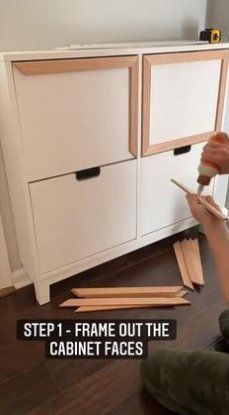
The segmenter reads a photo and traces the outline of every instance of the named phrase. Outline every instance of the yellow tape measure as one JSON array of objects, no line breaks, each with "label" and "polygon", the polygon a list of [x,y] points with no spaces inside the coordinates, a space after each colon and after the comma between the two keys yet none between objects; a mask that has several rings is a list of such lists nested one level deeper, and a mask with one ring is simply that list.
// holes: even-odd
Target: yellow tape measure
[{"label": "yellow tape measure", "polygon": [[205,29],[205,30],[200,32],[200,40],[203,41],[207,41],[210,43],[218,43],[221,41],[222,37],[221,31],[220,29],[212,28],[208,28],[210,29]]}]

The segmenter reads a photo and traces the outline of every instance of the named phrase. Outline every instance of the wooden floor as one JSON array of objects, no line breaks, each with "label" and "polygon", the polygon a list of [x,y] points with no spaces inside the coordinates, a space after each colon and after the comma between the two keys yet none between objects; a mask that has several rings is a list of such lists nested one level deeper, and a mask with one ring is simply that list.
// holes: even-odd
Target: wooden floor
[{"label": "wooden floor", "polygon": [[[31,342],[17,341],[15,331],[17,318],[39,319],[50,318],[73,318],[73,310],[57,308],[60,303],[69,297],[69,290],[75,286],[84,287],[122,285],[172,285],[181,284],[180,276],[172,248],[172,244],[175,240],[195,234],[197,230],[190,231],[162,241],[66,280],[53,286],[51,292],[52,302],[41,307],[36,304],[32,286],[27,287],[13,294],[0,300],[0,415],[48,415],[52,414],[71,415],[144,415],[149,414],[167,415],[171,414],[146,395],[142,390],[139,374],[139,360],[44,360],[43,342]],[[218,341],[218,316],[225,306],[217,284],[214,265],[204,236],[199,235],[206,285],[201,291],[187,294],[193,305],[179,308],[126,310],[119,311],[90,313],[75,316],[74,318],[144,318],[148,319],[161,318],[176,318],[178,323],[178,339],[174,342],[150,342],[149,351],[159,347],[181,346],[185,348],[213,348]]]}]

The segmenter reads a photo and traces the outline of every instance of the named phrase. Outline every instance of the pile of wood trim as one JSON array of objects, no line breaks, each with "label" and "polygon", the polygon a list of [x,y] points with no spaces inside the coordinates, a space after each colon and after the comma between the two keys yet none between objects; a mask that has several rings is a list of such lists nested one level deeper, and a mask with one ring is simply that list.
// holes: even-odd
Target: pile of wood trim
[{"label": "pile of wood trim", "polygon": [[75,312],[81,312],[104,311],[120,309],[140,308],[163,307],[183,305],[191,304],[190,302],[184,298],[183,298],[187,292],[183,288],[182,286],[164,286],[160,287],[122,287],[88,288],[75,288],[71,290],[78,298],[67,300],[60,305],[60,307],[78,307]]},{"label": "pile of wood trim", "polygon": [[[59,306],[62,307],[75,307],[77,313],[84,312],[105,311],[121,309],[141,308],[162,307],[186,305],[191,303],[183,297],[187,294],[183,286],[167,286],[145,287],[112,287],[90,288],[73,288],[71,291],[77,298],[68,299]],[[204,279],[201,261],[199,244],[198,239],[188,239],[181,242],[176,242],[173,246],[183,282],[184,286],[194,291],[194,285],[204,286]]]},{"label": "pile of wood trim", "polygon": [[204,279],[201,261],[199,245],[198,239],[188,239],[181,242],[176,242],[173,246],[182,278],[184,286],[194,291],[194,285],[204,286]]}]

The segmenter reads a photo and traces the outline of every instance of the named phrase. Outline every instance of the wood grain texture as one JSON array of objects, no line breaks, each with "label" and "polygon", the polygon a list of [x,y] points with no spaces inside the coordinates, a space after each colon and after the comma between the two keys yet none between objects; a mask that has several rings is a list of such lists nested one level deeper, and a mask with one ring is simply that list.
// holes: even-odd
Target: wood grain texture
[{"label": "wood grain texture", "polygon": [[228,58],[228,51],[226,50],[211,50],[211,51],[189,52],[180,53],[164,54],[147,55],[147,59],[149,63],[155,65],[159,65],[171,63],[182,63],[199,61],[214,60],[219,60],[217,59],[223,60]]},{"label": "wood grain texture", "polygon": [[147,298],[102,298],[80,299],[70,299],[60,304],[60,307],[65,307],[96,306],[103,305],[101,306],[110,305],[137,305],[160,306],[171,306],[189,304],[189,302],[183,298],[176,297],[170,298]]},{"label": "wood grain texture", "polygon": [[166,286],[162,287],[158,286],[159,287],[115,287],[93,288],[74,288],[70,291],[79,297],[94,298],[100,298],[107,297],[105,298],[120,297],[163,297],[172,297],[176,294],[179,294],[183,287],[181,286]]},{"label": "wood grain texture", "polygon": [[143,94],[142,107],[143,105],[142,112],[142,156],[150,154],[149,141],[150,129],[150,111],[151,89],[151,64],[148,56],[145,56],[143,60]]},{"label": "wood grain texture", "polygon": [[192,242],[191,240],[183,240],[181,243],[181,249],[183,253],[184,259],[191,281],[195,284],[199,284],[199,277],[198,266],[197,266],[195,254]]},{"label": "wood grain texture", "polygon": [[139,59],[134,58],[136,59],[135,60],[132,64],[129,70],[130,72],[130,120],[129,143],[129,150],[136,158],[138,154],[138,105],[139,99],[138,101],[139,87]]},{"label": "wood grain texture", "polygon": [[[106,306],[80,306],[77,310],[76,308],[75,312],[86,312],[105,311],[117,310],[126,309],[145,308],[151,307],[147,305],[126,305],[120,306],[122,305],[114,306],[110,306],[104,305]],[[175,294],[175,297],[181,298],[185,296],[185,295],[189,292],[184,290]]]},{"label": "wood grain texture", "polygon": [[179,267],[183,282],[184,286],[185,286],[192,290],[194,289],[187,267],[183,252],[180,242],[177,242],[173,244],[173,246],[175,253],[177,261]]},{"label": "wood grain texture", "polygon": [[135,305],[121,306],[123,305],[115,306],[104,306],[100,305],[102,306],[82,306],[76,309],[75,311],[76,313],[85,312],[89,312],[104,311],[121,310],[125,309],[129,309],[146,308],[150,306],[146,305]]},{"label": "wood grain texture", "polygon": [[198,268],[199,282],[200,285],[204,286],[204,278],[202,266],[201,259],[199,244],[199,242],[197,238],[193,240],[192,239],[193,248],[195,253],[197,268]]},{"label": "wood grain texture", "polygon": [[[143,125],[142,148],[142,156],[147,156],[149,155],[167,151],[173,149],[192,144],[200,143],[208,140],[215,131],[220,131],[221,130],[226,87],[228,67],[228,59],[229,55],[228,51],[220,50],[218,51],[210,51],[192,52],[168,54],[148,55],[144,57],[143,96]],[[155,65],[171,64],[204,61],[209,60],[221,60],[221,72],[216,115],[215,127],[214,131],[207,131],[204,133],[177,139],[175,137],[169,141],[165,141],[161,143],[150,145],[150,119],[151,91],[151,67]]]},{"label": "wood grain texture", "polygon": [[229,56],[229,52],[225,50],[224,56],[222,60],[221,72],[220,85],[217,107],[216,120],[215,129],[216,131],[220,131],[222,126],[222,122],[224,109],[225,97],[227,82],[228,68]]},{"label": "wood grain texture", "polygon": [[119,68],[130,67],[130,68],[134,66],[138,60],[138,56],[125,56],[123,57],[105,57],[77,59],[44,60],[39,61],[35,61],[19,62],[12,64],[21,72],[27,76],[35,75],[39,75],[70,72],[90,70],[110,69]]}]

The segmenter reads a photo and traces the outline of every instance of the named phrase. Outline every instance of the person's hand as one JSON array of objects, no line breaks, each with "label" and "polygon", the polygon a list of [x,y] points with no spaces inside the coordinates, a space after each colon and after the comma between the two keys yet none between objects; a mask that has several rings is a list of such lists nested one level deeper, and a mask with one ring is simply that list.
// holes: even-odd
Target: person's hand
[{"label": "person's hand", "polygon": [[[215,216],[208,211],[204,206],[199,203],[197,194],[188,194],[186,197],[188,201],[190,209],[192,215],[200,224],[204,226],[210,223],[216,222],[220,222],[220,220]],[[215,207],[219,210],[220,208],[214,201],[211,196],[200,196],[210,203]]]},{"label": "person's hand", "polygon": [[224,142],[222,143],[214,142],[214,140],[210,139],[203,149],[203,151],[201,159],[202,162],[206,162],[208,161],[216,164],[219,166],[220,170],[219,174],[229,174],[229,141],[228,136],[224,133],[220,133],[217,135],[222,136]]}]

